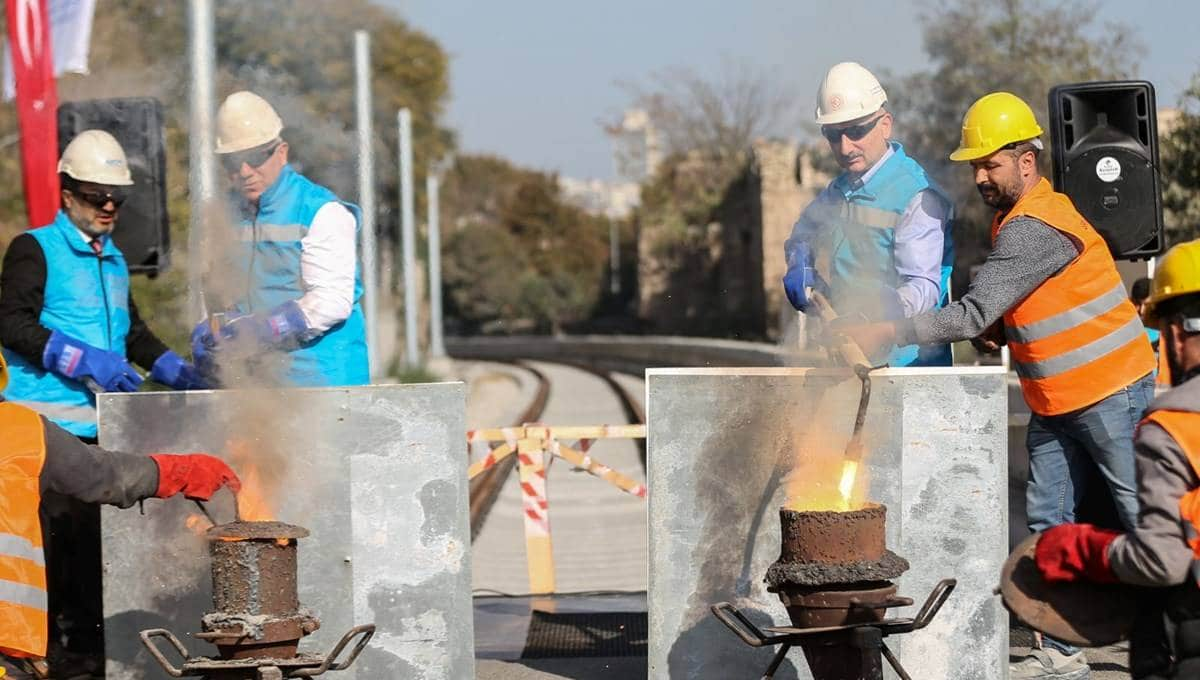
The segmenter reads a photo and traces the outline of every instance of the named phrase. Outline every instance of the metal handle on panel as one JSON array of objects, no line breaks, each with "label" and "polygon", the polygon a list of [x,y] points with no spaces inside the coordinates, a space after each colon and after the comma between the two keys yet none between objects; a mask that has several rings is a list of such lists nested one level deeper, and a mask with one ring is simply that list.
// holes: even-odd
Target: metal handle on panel
[{"label": "metal handle on panel", "polygon": [[174,667],[165,657],[152,639],[158,637],[165,638],[171,643],[182,658],[186,661],[190,655],[182,643],[170,632],[164,629],[151,629],[140,632],[140,637],[144,645],[167,673],[173,677],[183,677],[183,671]]},{"label": "metal handle on panel", "polygon": [[761,647],[769,643],[769,639],[750,621],[728,602],[720,602],[709,607],[712,613],[744,642],[753,647]]},{"label": "metal handle on panel", "polygon": [[[290,677],[312,677],[320,675],[328,671],[341,671],[352,665],[374,634],[376,629],[375,624],[364,624],[353,628],[345,634],[319,667],[312,669],[303,669],[292,672]],[[344,662],[335,662],[350,641],[358,635],[362,635]]]},{"label": "metal handle on panel", "polygon": [[956,579],[949,578],[939,581],[922,607],[914,621],[913,630],[917,630],[925,627],[931,622],[957,585]]}]

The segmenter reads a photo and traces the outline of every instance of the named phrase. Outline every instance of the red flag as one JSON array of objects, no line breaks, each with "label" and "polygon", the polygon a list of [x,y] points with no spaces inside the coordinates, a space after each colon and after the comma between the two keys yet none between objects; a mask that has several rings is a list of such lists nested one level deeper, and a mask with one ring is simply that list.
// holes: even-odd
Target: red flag
[{"label": "red flag", "polygon": [[52,223],[60,204],[57,168],[58,145],[57,130],[57,96],[53,71],[54,65],[48,7],[49,0],[7,0],[8,41],[15,80],[24,191],[30,228]]}]

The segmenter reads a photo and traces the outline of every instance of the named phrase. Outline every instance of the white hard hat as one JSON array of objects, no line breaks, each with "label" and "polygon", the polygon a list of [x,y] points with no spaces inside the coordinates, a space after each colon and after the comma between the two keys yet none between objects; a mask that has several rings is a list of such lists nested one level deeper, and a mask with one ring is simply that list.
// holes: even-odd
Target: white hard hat
[{"label": "white hard hat", "polygon": [[81,132],[68,144],[59,161],[57,169],[75,180],[113,186],[127,186],[133,184],[125,153],[115,138],[107,132],[93,129]]},{"label": "white hard hat", "polygon": [[887,101],[886,93],[879,82],[871,72],[856,62],[842,62],[830,68],[818,89],[816,112],[816,122],[821,125],[842,123],[864,117],[878,111]]},{"label": "white hard hat", "polygon": [[263,98],[248,91],[239,91],[228,96],[222,103],[217,112],[216,132],[217,140],[215,152],[219,154],[227,154],[254,148],[271,142],[279,138],[283,128],[282,121],[272,106]]}]

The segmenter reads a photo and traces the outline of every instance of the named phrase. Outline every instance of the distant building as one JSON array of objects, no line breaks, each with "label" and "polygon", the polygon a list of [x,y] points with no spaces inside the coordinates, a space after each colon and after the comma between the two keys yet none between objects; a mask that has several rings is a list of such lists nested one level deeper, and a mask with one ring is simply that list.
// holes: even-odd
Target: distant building
[{"label": "distant building", "polygon": [[605,128],[613,142],[613,153],[614,169],[618,182],[641,183],[654,174],[662,160],[662,153],[657,132],[652,123],[647,111],[640,109],[630,109],[625,112],[621,121]]},{"label": "distant building", "polygon": [[579,179],[567,177],[559,177],[558,184],[564,200],[591,213],[604,215],[612,219],[622,219],[629,216],[633,209],[640,205],[640,185],[632,182],[608,182],[596,179]]}]

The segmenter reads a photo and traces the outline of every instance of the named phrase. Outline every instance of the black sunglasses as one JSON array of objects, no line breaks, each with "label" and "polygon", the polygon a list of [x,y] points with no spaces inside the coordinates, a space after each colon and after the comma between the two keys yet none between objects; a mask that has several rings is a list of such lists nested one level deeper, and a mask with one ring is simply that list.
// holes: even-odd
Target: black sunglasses
[{"label": "black sunglasses", "polygon": [[75,190],[72,192],[85,202],[98,209],[102,209],[111,201],[115,208],[120,208],[123,203],[127,200],[128,194],[122,190],[117,189],[113,190]]},{"label": "black sunglasses", "polygon": [[227,173],[231,174],[239,171],[244,163],[252,168],[257,168],[267,162],[275,153],[281,144],[276,143],[266,147],[261,147],[239,152],[221,155],[220,160]]},{"label": "black sunglasses", "polygon": [[843,135],[847,137],[852,141],[858,141],[862,139],[874,129],[879,121],[888,114],[883,114],[871,120],[854,126],[835,128],[834,127],[822,126],[821,133],[830,144],[836,144],[840,142]]}]

